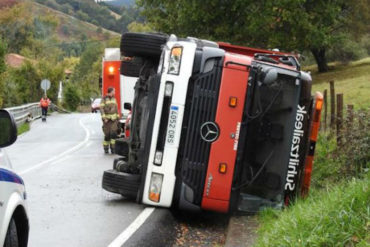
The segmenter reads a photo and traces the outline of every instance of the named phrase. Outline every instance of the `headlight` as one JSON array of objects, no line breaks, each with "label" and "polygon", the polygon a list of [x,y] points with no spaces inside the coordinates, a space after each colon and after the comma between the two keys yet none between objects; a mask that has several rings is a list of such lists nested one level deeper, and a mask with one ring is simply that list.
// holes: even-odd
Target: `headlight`
[{"label": "headlight", "polygon": [[154,202],[159,202],[160,198],[162,183],[163,179],[163,175],[161,174],[156,173],[152,173],[150,186],[149,191],[149,200],[153,201]]},{"label": "headlight", "polygon": [[175,75],[179,75],[180,71],[181,62],[182,52],[183,48],[181,47],[173,47],[171,51],[170,59],[169,64],[169,68],[168,73],[171,74]]}]

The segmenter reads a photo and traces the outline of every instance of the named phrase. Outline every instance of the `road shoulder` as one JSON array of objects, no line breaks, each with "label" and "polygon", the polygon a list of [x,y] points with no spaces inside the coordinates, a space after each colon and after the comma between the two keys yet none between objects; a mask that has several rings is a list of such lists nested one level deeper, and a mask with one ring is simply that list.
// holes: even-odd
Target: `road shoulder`
[{"label": "road shoulder", "polygon": [[230,217],[226,238],[225,247],[252,247],[255,242],[257,238],[257,231],[259,223],[258,222],[258,218],[256,215],[250,216],[239,216],[238,215]]}]

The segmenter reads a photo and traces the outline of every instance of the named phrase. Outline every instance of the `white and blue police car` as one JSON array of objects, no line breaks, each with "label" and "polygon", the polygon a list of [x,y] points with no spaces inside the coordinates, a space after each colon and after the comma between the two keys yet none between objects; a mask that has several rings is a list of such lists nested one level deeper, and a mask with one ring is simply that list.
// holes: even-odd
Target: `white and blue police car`
[{"label": "white and blue police car", "polygon": [[17,138],[17,129],[13,118],[6,110],[0,110],[0,246],[9,247],[26,247],[28,243],[29,226],[29,222],[27,214],[26,195],[25,187],[22,178],[13,171],[9,160],[5,153],[1,148],[11,145]]}]

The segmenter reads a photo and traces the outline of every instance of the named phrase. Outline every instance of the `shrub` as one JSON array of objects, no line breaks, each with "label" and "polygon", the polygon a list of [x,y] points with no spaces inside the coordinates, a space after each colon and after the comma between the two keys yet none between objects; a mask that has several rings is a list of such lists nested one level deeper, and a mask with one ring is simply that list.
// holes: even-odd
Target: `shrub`
[{"label": "shrub", "polygon": [[331,61],[338,61],[346,64],[347,63],[351,61],[358,60],[367,56],[367,52],[365,48],[362,47],[359,43],[349,39],[343,39],[343,41],[341,42],[336,43],[334,47],[331,48],[328,52],[328,60]]},{"label": "shrub", "polygon": [[72,84],[67,84],[64,90],[64,107],[72,111],[76,111],[77,108],[80,102],[80,94],[76,86]]}]

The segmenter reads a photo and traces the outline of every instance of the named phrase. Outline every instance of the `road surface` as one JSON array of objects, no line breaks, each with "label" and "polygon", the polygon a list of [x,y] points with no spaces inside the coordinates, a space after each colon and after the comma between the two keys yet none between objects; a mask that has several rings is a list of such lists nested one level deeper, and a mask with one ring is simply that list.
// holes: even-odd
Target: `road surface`
[{"label": "road surface", "polygon": [[[143,217],[144,206],[126,200],[121,196],[104,191],[101,187],[101,182],[103,171],[112,167],[114,155],[107,155],[103,153],[102,142],[103,136],[101,128],[101,121],[100,114],[52,114],[45,124],[39,120],[32,123],[31,130],[18,138],[17,142],[6,150],[12,162],[14,170],[21,175],[25,181],[29,206],[30,230],[29,247],[86,246],[108,246],[120,236],[122,242],[122,232],[124,238],[128,238],[132,232],[132,224],[141,214],[141,220],[152,213],[153,209],[146,210]],[[131,233],[123,233],[130,226]],[[133,229],[138,228],[136,221]]]}]

